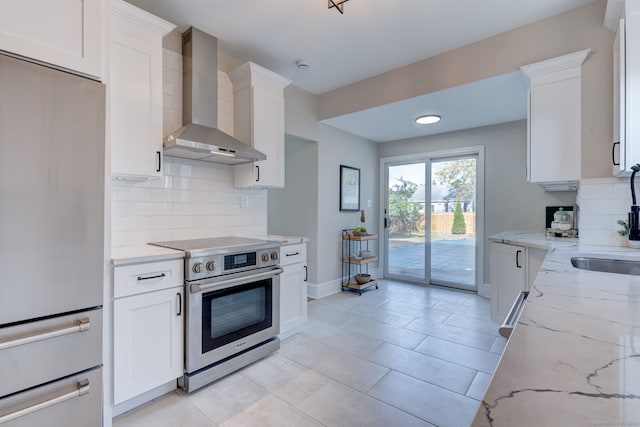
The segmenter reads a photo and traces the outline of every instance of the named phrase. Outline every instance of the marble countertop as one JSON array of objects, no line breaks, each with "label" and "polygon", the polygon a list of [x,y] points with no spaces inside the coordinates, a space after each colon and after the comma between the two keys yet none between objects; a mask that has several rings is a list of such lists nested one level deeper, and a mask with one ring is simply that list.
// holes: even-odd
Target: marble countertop
[{"label": "marble countertop", "polygon": [[535,235],[502,233],[491,238],[497,241],[502,237],[513,243],[542,245],[549,249],[517,324],[511,336],[472,426],[605,426],[640,425],[640,276],[593,272],[574,268],[569,261],[572,256],[583,254],[620,259],[640,260],[640,251],[622,247],[581,245],[577,242],[547,240],[542,233]]},{"label": "marble countertop", "polygon": [[579,242],[579,238],[555,237],[549,237],[544,233],[532,231],[507,231],[495,234],[489,237],[489,240],[502,243],[506,243],[522,245],[546,250],[553,247],[559,247],[576,246]]}]

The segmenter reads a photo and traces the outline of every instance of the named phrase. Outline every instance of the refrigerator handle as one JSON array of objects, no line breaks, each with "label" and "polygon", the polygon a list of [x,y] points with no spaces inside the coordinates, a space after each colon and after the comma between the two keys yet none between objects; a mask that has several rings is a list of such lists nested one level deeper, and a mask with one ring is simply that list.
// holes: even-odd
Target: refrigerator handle
[{"label": "refrigerator handle", "polygon": [[90,328],[90,320],[87,318],[82,318],[75,325],[61,328],[39,334],[2,342],[0,342],[0,350],[4,350],[10,348],[29,344],[35,342],[70,334],[88,331]]},{"label": "refrigerator handle", "polygon": [[90,392],[90,382],[86,379],[78,382],[76,390],[58,395],[44,401],[31,406],[14,411],[0,417],[0,424],[2,424],[47,408],[71,399],[78,398],[87,394]]}]

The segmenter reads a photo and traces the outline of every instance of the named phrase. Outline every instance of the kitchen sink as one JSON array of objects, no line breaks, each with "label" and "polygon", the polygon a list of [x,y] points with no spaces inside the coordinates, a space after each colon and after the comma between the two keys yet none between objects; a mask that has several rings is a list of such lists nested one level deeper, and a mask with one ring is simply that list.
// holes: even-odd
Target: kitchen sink
[{"label": "kitchen sink", "polygon": [[581,256],[571,257],[571,262],[574,267],[587,270],[612,273],[636,275],[640,275],[640,261],[613,259],[598,258],[592,257]]}]

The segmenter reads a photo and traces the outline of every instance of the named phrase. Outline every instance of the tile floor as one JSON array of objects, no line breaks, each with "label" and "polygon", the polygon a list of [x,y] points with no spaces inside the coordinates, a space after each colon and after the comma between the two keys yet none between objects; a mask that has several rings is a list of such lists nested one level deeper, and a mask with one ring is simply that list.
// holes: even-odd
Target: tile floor
[{"label": "tile floor", "polygon": [[278,352],[189,395],[178,390],[113,419],[115,427],[234,426],[468,426],[475,415],[506,342],[503,338],[497,335],[498,325],[490,320],[488,300],[469,293],[384,280],[378,289],[359,296],[355,293],[345,292],[309,303],[309,320],[303,331],[283,341]]}]

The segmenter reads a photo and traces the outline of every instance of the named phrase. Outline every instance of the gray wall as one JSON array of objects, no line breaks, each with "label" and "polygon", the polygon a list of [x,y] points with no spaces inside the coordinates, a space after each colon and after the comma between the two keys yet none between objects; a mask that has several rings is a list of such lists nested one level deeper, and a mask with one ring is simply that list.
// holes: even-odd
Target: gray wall
[{"label": "gray wall", "polygon": [[309,280],[314,283],[317,279],[318,203],[318,143],[290,135],[285,136],[285,189],[268,189],[268,223],[267,227],[270,234],[303,236],[309,238],[308,251],[308,264]]},{"label": "gray wall", "polygon": [[[283,194],[289,192],[288,183],[300,180],[317,180],[316,201],[315,239],[310,235],[308,263],[311,282],[320,285],[339,279],[341,274],[341,229],[359,226],[359,214],[354,212],[339,212],[339,166],[343,164],[361,169],[361,208],[366,210],[367,227],[373,230],[378,230],[378,165],[377,144],[368,140],[319,123],[317,119],[317,96],[293,86],[285,88],[285,127],[288,142],[293,139],[315,141],[317,153],[317,165],[314,177],[307,169],[295,167],[291,172],[287,163],[285,189],[277,197],[293,198],[297,190],[291,190],[293,195],[287,196]],[[279,193],[275,191],[269,191],[269,233],[276,233],[293,234],[286,228],[288,223],[294,223],[295,212],[272,201],[272,196]],[[278,225],[271,219],[276,215],[283,215],[282,220],[278,220]],[[367,200],[371,200],[371,208],[367,207]],[[377,251],[377,246],[373,245],[372,249]]]},{"label": "gray wall", "polygon": [[612,140],[612,48],[614,33],[603,26],[606,0],[598,0],[589,4],[529,25],[524,26],[436,56],[326,93],[319,96],[319,119],[325,119],[381,105],[516,71],[522,66],[591,47],[593,53],[582,66],[582,178],[611,177],[610,153]]},{"label": "gray wall", "polygon": [[[508,123],[427,137],[379,144],[379,156],[383,158],[403,155],[445,150],[455,148],[483,145],[485,149],[485,201],[484,228],[486,237],[499,232],[509,230],[529,230],[540,231],[545,229],[545,206],[562,205],[575,205],[576,192],[545,192],[538,185],[527,182],[524,166],[526,162],[526,120]],[[485,240],[485,264],[484,269],[485,283],[489,283],[489,244]]]},{"label": "gray wall", "polygon": [[[341,230],[347,228],[354,228],[359,226],[359,212],[339,212],[339,188],[340,164],[360,168],[361,192],[360,200],[361,208],[365,210],[367,229],[375,232],[378,228],[379,220],[378,209],[379,203],[378,162],[377,145],[370,141],[325,125],[319,125],[319,130],[318,196],[318,261],[319,269],[316,283],[321,284],[340,278],[341,272]],[[372,251],[377,251],[377,245],[370,245]],[[367,207],[367,200],[371,200],[371,208]]]}]

